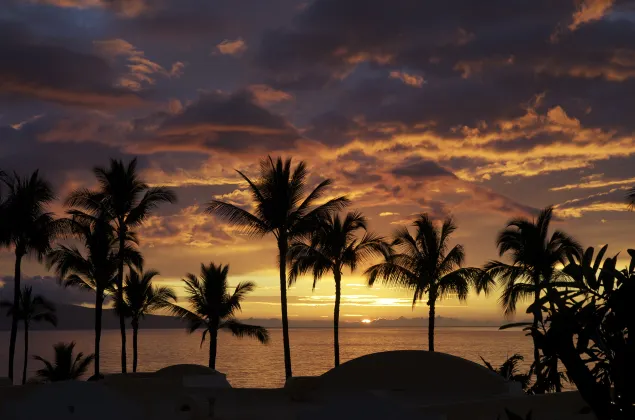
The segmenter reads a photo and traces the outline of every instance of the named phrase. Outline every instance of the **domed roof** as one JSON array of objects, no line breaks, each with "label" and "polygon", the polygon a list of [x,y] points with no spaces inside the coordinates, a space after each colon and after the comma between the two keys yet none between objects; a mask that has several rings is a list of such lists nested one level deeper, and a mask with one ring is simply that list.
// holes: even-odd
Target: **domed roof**
[{"label": "domed roof", "polygon": [[157,371],[154,375],[155,377],[170,381],[175,381],[186,387],[224,388],[231,388],[231,384],[226,380],[226,375],[215,370],[204,366],[191,364],[180,364],[166,367]]},{"label": "domed roof", "polygon": [[502,377],[480,365],[462,358],[443,353],[411,350],[374,353],[351,360],[323,374],[319,379],[319,388],[323,390],[336,389],[357,390],[414,391],[437,395],[442,394],[498,395],[510,392],[509,383]]}]

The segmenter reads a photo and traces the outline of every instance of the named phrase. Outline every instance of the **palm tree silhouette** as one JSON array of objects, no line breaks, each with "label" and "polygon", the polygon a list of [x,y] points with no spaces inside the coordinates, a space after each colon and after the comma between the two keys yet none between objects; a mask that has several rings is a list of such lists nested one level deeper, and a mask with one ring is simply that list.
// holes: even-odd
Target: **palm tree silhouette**
[{"label": "palm tree silhouette", "polygon": [[118,313],[122,311],[126,317],[131,318],[131,324],[133,331],[133,372],[137,372],[138,350],[138,340],[139,322],[148,314],[158,309],[169,307],[169,300],[176,301],[176,296],[174,292],[171,288],[158,286],[153,286],[152,282],[153,278],[159,275],[159,271],[151,270],[143,272],[139,271],[131,270],[129,275],[127,275],[124,287],[124,298],[123,302],[115,301],[115,306]]},{"label": "palm tree silhouette", "polygon": [[[17,307],[18,318],[24,322],[24,338],[25,342],[24,349],[24,358],[22,384],[26,383],[27,370],[28,364],[29,336],[29,328],[32,322],[46,321],[57,327],[57,318],[55,312],[55,306],[41,295],[33,295],[32,287],[28,286],[24,286],[20,294],[19,303]],[[7,315],[12,316],[16,309],[12,302],[7,300],[1,300],[0,307],[7,308]]]},{"label": "palm tree silhouette", "polygon": [[635,208],[635,187],[634,187],[630,189],[629,189],[626,196],[626,200],[631,210]]},{"label": "palm tree silhouette", "polygon": [[497,368],[496,368],[490,363],[481,357],[481,359],[487,368],[505,378],[506,380],[520,383],[524,391],[528,390],[531,378],[529,374],[520,372],[520,364],[524,361],[524,357],[519,354],[514,354],[509,357]]},{"label": "palm tree silhouette", "polygon": [[[95,357],[94,370],[95,379],[100,376],[100,348],[103,305],[107,294],[113,291],[118,270],[120,252],[117,247],[118,243],[115,233],[104,213],[96,217],[75,210],[69,212],[73,217],[65,220],[67,227],[71,234],[82,242],[86,250],[85,255],[77,247],[59,244],[47,257],[47,264],[49,268],[54,267],[60,283],[67,287],[74,287],[95,292],[95,326],[94,353]],[[143,262],[142,255],[129,243],[135,238],[129,234],[125,243],[123,252],[125,264],[131,267],[141,267]]]},{"label": "palm tree silhouette", "polygon": [[[123,300],[123,288],[125,257],[125,250],[130,231],[142,224],[152,211],[162,203],[176,203],[176,196],[172,190],[162,187],[151,187],[139,178],[137,171],[137,161],[135,157],[127,166],[122,161],[111,159],[109,168],[97,167],[93,169],[100,187],[95,191],[87,189],[80,189],[73,192],[66,201],[67,205],[83,209],[95,215],[105,212],[114,225],[118,246],[119,265],[116,281],[116,293],[119,300]],[[121,351],[121,364],[123,373],[127,371],[125,321],[124,316],[120,313]]]},{"label": "palm tree silhouette", "polygon": [[[496,278],[502,283],[503,291],[499,299],[507,316],[512,315],[516,312],[516,307],[519,302],[533,298],[533,315],[532,328],[534,332],[542,321],[542,312],[539,300],[542,291],[560,281],[567,281],[566,275],[556,268],[566,263],[568,255],[581,256],[582,248],[576,240],[564,232],[557,230],[549,237],[549,227],[553,214],[553,207],[547,207],[541,211],[537,219],[533,221],[523,218],[514,219],[508,222],[507,227],[498,234],[497,243],[500,256],[509,255],[511,260],[511,264],[498,261],[490,261],[485,266],[485,270],[492,278]],[[536,334],[532,334],[534,342],[534,370],[536,374],[537,393],[544,380]],[[561,388],[558,383],[557,392]]]},{"label": "palm tree silhouette", "polygon": [[483,292],[488,293],[492,285],[491,279],[478,268],[462,268],[465,255],[463,245],[456,245],[450,249],[448,243],[451,234],[457,229],[452,218],[446,218],[440,229],[435,226],[431,218],[426,214],[421,214],[413,224],[417,232],[413,237],[405,226],[395,232],[392,246],[396,249],[384,255],[384,261],[368,268],[365,273],[370,287],[378,280],[387,285],[405,288],[413,292],[413,307],[426,294],[428,295],[429,317],[428,340],[429,351],[434,351],[435,306],[437,300],[455,295],[464,302],[467,298],[471,284],[478,293]]},{"label": "palm tree silhouette", "polygon": [[75,341],[68,344],[61,343],[54,345],[55,361],[51,362],[39,356],[34,356],[34,359],[42,362],[45,366],[36,372],[36,377],[38,382],[52,382],[72,380],[76,380],[85,374],[94,358],[93,354],[86,356],[81,352],[74,356],[73,354],[75,345]]},{"label": "palm tree silhouette", "polygon": [[[359,264],[374,256],[383,255],[387,252],[388,245],[384,242],[383,238],[367,232],[367,219],[359,212],[347,213],[343,221],[339,216],[328,216],[320,226],[311,234],[310,238],[297,240],[290,245],[288,256],[291,266],[289,273],[289,285],[293,285],[299,276],[311,272],[313,276],[313,289],[321,277],[329,272],[333,273],[335,284],[334,331],[334,344],[335,366],[339,366],[339,315],[341,295],[341,281],[343,268],[347,267],[353,272]],[[361,239],[357,238],[357,233],[360,229],[366,232]]]},{"label": "palm tree silhouette", "polygon": [[229,267],[228,265],[210,263],[208,267],[202,264],[200,278],[189,272],[184,280],[185,288],[192,311],[170,302],[169,307],[172,313],[186,321],[188,332],[192,333],[199,328],[203,328],[201,347],[208,333],[210,337],[209,358],[209,367],[215,369],[217,346],[217,334],[219,329],[229,330],[234,336],[241,337],[246,336],[255,338],[264,344],[270,340],[267,330],[263,327],[244,324],[235,319],[235,312],[241,310],[241,303],[247,294],[255,289],[255,284],[251,282],[242,282],[237,285],[232,295],[228,291],[228,283],[227,278]]},{"label": "palm tree silhouette", "polygon": [[[50,249],[53,241],[61,232],[61,226],[55,219],[53,213],[48,212],[48,206],[55,198],[52,186],[35,171],[30,177],[21,178],[16,174],[9,176],[2,176],[1,181],[7,186],[7,195],[2,204],[0,223],[2,235],[0,235],[1,245],[13,246],[15,254],[14,289],[13,305],[17,308],[21,287],[21,264],[24,257],[30,255],[35,256],[40,263]],[[9,378],[14,379],[14,360],[18,323],[19,319],[18,312],[14,311],[12,318],[11,331],[9,346],[9,365],[8,372]]]},{"label": "palm tree silhouette", "polygon": [[221,217],[232,225],[241,227],[246,233],[256,236],[263,236],[271,232],[276,239],[279,251],[278,260],[279,267],[285,372],[285,378],[292,377],[289,333],[288,328],[286,263],[289,244],[294,239],[308,235],[325,217],[344,208],[349,202],[345,196],[331,199],[320,205],[315,205],[316,201],[323,197],[332,183],[329,179],[324,180],[307,195],[305,196],[308,173],[304,162],[300,162],[292,172],[291,167],[291,158],[284,161],[279,157],[275,162],[269,157],[260,161],[260,178],[254,182],[241,172],[236,171],[246,181],[254,203],[254,213],[249,212],[232,204],[217,200],[212,200],[207,207],[207,212]]}]

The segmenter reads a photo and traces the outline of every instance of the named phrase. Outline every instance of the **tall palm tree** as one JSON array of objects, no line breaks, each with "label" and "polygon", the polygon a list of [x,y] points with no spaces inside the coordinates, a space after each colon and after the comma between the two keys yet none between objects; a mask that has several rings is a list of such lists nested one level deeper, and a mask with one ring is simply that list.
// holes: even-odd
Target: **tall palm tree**
[{"label": "tall palm tree", "polygon": [[289,244],[292,240],[308,235],[319,222],[331,214],[344,208],[349,202],[345,196],[328,200],[320,205],[315,205],[327,192],[328,187],[333,183],[328,178],[319,184],[306,196],[308,171],[304,162],[300,162],[292,171],[290,158],[284,161],[280,157],[275,161],[270,157],[260,161],[260,170],[259,179],[253,181],[241,172],[237,171],[248,185],[248,189],[253,199],[254,209],[252,213],[227,202],[212,199],[207,208],[207,212],[223,218],[232,225],[241,227],[245,232],[255,236],[263,236],[270,233],[276,238],[279,253],[278,260],[280,279],[281,312],[282,318],[285,371],[286,379],[292,376],[289,333],[288,328],[286,263]]},{"label": "tall palm tree", "polygon": [[[288,257],[291,265],[289,276],[289,285],[293,285],[299,276],[311,272],[313,276],[313,289],[321,277],[328,273],[332,273],[335,281],[334,332],[334,348],[335,366],[339,366],[339,317],[341,294],[341,285],[342,271],[346,266],[353,272],[359,264],[374,256],[380,256],[386,253],[388,245],[384,241],[382,237],[367,232],[367,220],[360,212],[353,212],[347,214],[343,220],[338,216],[328,216],[320,226],[311,234],[310,238],[296,240],[290,245]],[[365,231],[364,235],[360,240],[357,236],[357,231]]]},{"label": "tall palm tree", "polygon": [[140,320],[153,311],[163,308],[169,307],[169,301],[176,301],[176,297],[175,293],[171,288],[158,286],[154,286],[152,283],[153,278],[160,274],[156,270],[142,271],[131,270],[125,281],[124,290],[124,298],[123,302],[116,301],[115,305],[118,312],[123,311],[126,317],[131,318],[131,324],[133,331],[133,372],[137,372],[138,350],[138,333]]},{"label": "tall palm tree", "polygon": [[[103,305],[108,293],[113,290],[118,270],[120,252],[117,247],[118,243],[115,232],[103,212],[98,218],[78,211],[70,211],[72,218],[66,219],[67,227],[74,236],[81,241],[86,251],[84,253],[75,246],[59,245],[47,255],[47,264],[49,268],[54,267],[60,283],[67,287],[74,287],[95,292],[95,301],[94,374],[96,378],[100,376],[100,347]],[[141,254],[130,244],[135,238],[129,234],[124,247],[124,263],[130,267],[141,267],[143,262]]]},{"label": "tall palm tree", "polygon": [[77,355],[73,355],[75,342],[68,343],[59,343],[54,345],[55,361],[51,362],[39,356],[34,356],[34,359],[42,362],[45,366],[36,372],[36,377],[38,382],[52,382],[72,380],[76,380],[85,374],[94,359],[94,354],[85,357],[81,351]]},{"label": "tall palm tree", "polygon": [[427,214],[421,214],[413,224],[417,231],[413,237],[406,227],[396,230],[392,244],[394,250],[384,255],[384,261],[368,268],[365,273],[370,287],[378,280],[385,284],[405,288],[413,292],[413,306],[427,294],[429,310],[428,343],[429,351],[434,351],[435,308],[437,300],[455,295],[461,301],[466,301],[471,285],[478,293],[482,292],[488,293],[492,285],[491,279],[478,268],[462,268],[465,256],[463,245],[458,244],[450,249],[448,244],[451,234],[457,229],[451,217],[446,218],[441,227],[437,227]]},{"label": "tall palm tree", "polygon": [[228,291],[229,287],[227,278],[229,266],[211,263],[207,266],[201,263],[201,271],[200,278],[190,273],[183,280],[191,310],[175,304],[169,303],[172,313],[186,321],[188,332],[191,333],[202,327],[203,331],[201,347],[208,333],[210,337],[209,356],[209,367],[215,369],[217,346],[217,334],[219,329],[229,330],[234,336],[241,337],[246,336],[255,338],[263,344],[267,343],[269,339],[268,331],[263,327],[244,324],[235,319],[235,313],[241,310],[241,303],[247,294],[255,289],[255,284],[251,282],[240,282],[231,295]]},{"label": "tall palm tree", "polygon": [[[32,322],[46,321],[57,327],[57,318],[55,312],[55,306],[41,295],[33,295],[32,287],[28,286],[24,286],[20,294],[19,303],[17,307],[18,318],[24,322],[24,338],[25,342],[24,349],[24,358],[22,384],[26,383],[27,370],[28,364],[29,336],[29,328]],[[7,315],[12,316],[16,309],[12,301],[4,300],[0,302],[0,307],[7,308]]]},{"label": "tall palm tree", "polygon": [[[21,264],[24,257],[32,254],[40,262],[51,248],[52,241],[59,235],[61,229],[59,224],[55,219],[53,213],[48,212],[48,206],[55,198],[52,186],[35,171],[30,177],[21,178],[16,174],[2,177],[1,181],[7,186],[7,195],[2,204],[0,223],[0,231],[4,232],[0,235],[1,245],[14,247],[15,255],[14,290],[13,304],[17,308],[21,287]],[[19,318],[17,311],[13,313],[9,346],[9,377],[13,380],[15,348]]]},{"label": "tall palm tree", "polygon": [[[140,178],[137,172],[137,162],[136,157],[126,165],[120,160],[111,159],[109,168],[97,167],[93,169],[99,185],[98,190],[81,189],[74,191],[67,200],[67,205],[77,207],[95,215],[105,212],[113,224],[118,242],[118,251],[119,263],[116,281],[116,292],[118,300],[123,300],[123,287],[126,243],[131,230],[141,225],[151,212],[163,203],[176,203],[176,195],[172,190],[162,187],[151,187]],[[125,321],[124,315],[120,313],[121,351],[121,364],[123,373],[127,371]]]},{"label": "tall palm tree", "polygon": [[[486,263],[485,270],[490,276],[499,280],[503,288],[502,294],[499,300],[506,315],[513,315],[519,302],[533,298],[533,311],[532,331],[536,331],[538,327],[542,322],[542,310],[539,302],[542,292],[549,287],[564,279],[565,275],[557,268],[566,264],[568,255],[580,256],[582,252],[580,244],[572,237],[561,231],[557,230],[549,237],[549,228],[553,212],[553,207],[547,207],[541,211],[536,220],[529,220],[525,218],[514,219],[509,221],[506,228],[499,233],[497,241],[500,256],[508,255],[511,261],[511,265],[497,260]],[[532,334],[534,342],[534,370],[536,374],[536,383],[538,391],[544,380],[536,334]]]}]

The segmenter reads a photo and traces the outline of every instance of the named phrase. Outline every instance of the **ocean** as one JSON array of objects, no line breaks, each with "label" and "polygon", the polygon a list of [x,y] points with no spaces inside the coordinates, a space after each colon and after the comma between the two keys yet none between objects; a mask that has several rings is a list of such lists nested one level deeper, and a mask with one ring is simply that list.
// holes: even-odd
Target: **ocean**
[{"label": "ocean", "polygon": [[[252,339],[236,338],[225,332],[220,333],[216,368],[227,375],[229,382],[235,387],[248,387],[271,388],[284,386],[284,371],[281,329],[271,328],[270,333],[271,339],[269,344],[263,345]],[[513,353],[519,353],[525,357],[524,369],[528,369],[531,362],[532,352],[532,340],[519,330],[500,330],[490,327],[440,327],[435,330],[435,350],[459,356],[482,364],[481,357],[497,366]],[[208,341],[201,346],[201,332],[189,335],[183,330],[141,330],[139,334],[139,371],[154,371],[166,366],[182,363],[208,364]],[[369,328],[340,328],[340,354],[342,362],[370,353],[390,350],[427,349],[427,330],[423,328],[407,327],[397,328]],[[320,375],[333,367],[332,330],[327,328],[291,328],[290,334],[293,371],[294,376]],[[29,336],[30,357],[36,354],[50,360],[54,357],[52,345],[58,342],[76,341],[76,350],[86,353],[92,353],[94,336],[92,331],[32,331]],[[105,330],[102,335],[101,346],[101,371],[105,373],[120,372],[120,336],[118,330]],[[9,332],[3,330],[0,334],[0,376],[6,376],[7,370]],[[20,331],[17,342],[15,371],[21,379],[23,358],[23,336]],[[41,367],[41,362],[31,359],[28,366],[29,376]],[[132,362],[131,335],[129,330],[128,339],[128,367],[130,371]]]}]

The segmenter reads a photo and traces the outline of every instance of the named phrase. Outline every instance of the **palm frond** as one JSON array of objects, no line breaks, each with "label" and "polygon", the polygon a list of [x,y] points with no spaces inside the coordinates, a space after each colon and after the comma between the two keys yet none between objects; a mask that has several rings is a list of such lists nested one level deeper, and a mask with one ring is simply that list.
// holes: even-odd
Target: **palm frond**
[{"label": "palm frond", "polygon": [[266,328],[259,326],[244,324],[235,319],[230,318],[221,323],[219,326],[220,329],[226,329],[232,332],[233,335],[237,337],[245,337],[256,338],[260,342],[264,344],[269,343],[269,334]]},{"label": "palm frond", "polygon": [[269,232],[270,230],[266,223],[247,211],[240,208],[232,204],[216,200],[213,200],[207,203],[206,213],[215,215],[228,222],[230,225],[240,227],[246,233],[252,236],[262,236]]},{"label": "palm frond", "polygon": [[161,203],[176,203],[177,199],[176,194],[171,189],[164,187],[151,187],[146,190],[142,198],[136,206],[130,210],[125,221],[126,225],[132,227],[140,225],[148,216],[152,210],[156,209]]}]

